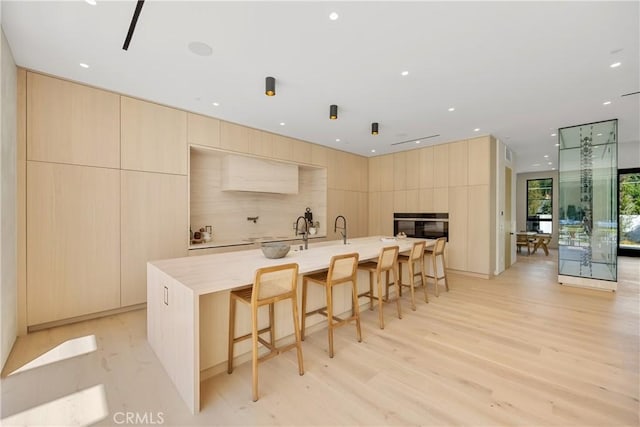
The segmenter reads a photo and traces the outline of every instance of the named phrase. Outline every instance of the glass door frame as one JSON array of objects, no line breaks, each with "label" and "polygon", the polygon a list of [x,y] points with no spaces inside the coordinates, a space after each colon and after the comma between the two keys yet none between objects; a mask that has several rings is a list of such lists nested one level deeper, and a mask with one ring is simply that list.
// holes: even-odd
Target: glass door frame
[{"label": "glass door frame", "polygon": [[620,194],[621,190],[620,185],[620,176],[628,174],[640,174],[640,167],[636,168],[618,169],[618,245],[617,252],[618,256],[640,257],[640,248],[636,249],[632,249],[627,247],[620,247],[622,226],[620,220]]}]

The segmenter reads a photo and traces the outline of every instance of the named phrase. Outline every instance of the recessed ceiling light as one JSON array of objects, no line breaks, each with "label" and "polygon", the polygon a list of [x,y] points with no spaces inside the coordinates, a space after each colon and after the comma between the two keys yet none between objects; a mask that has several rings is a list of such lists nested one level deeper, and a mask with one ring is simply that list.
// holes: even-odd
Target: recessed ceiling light
[{"label": "recessed ceiling light", "polygon": [[335,138],[337,139],[334,141],[339,142],[341,141],[340,138]]},{"label": "recessed ceiling light", "polygon": [[549,158],[549,155],[545,155],[542,157],[546,158]]},{"label": "recessed ceiling light", "polygon": [[93,6],[97,5],[96,0],[85,0],[86,2],[87,3]]},{"label": "recessed ceiling light", "polygon": [[620,66],[621,64],[621,62],[616,62],[610,65],[611,68],[616,68]]},{"label": "recessed ceiling light", "polygon": [[212,105],[214,106],[218,106],[221,105],[217,102],[213,102]]},{"label": "recessed ceiling light", "polygon": [[555,144],[556,148],[557,147],[561,145],[558,143]]},{"label": "recessed ceiling light", "polygon": [[549,165],[550,165],[554,164],[551,162],[546,163]]},{"label": "recessed ceiling light", "polygon": [[377,151],[374,149],[372,149],[371,152],[374,153]]},{"label": "recessed ceiling light", "polygon": [[554,137],[558,135],[556,133],[552,133],[551,136]]},{"label": "recessed ceiling light", "polygon": [[480,128],[476,128],[475,127],[474,132],[476,132],[480,131]]},{"label": "recessed ceiling light", "polygon": [[79,65],[83,68],[87,69],[88,67],[89,69],[89,65],[85,63],[80,63]]},{"label": "recessed ceiling light", "polygon": [[279,122],[280,126],[285,126],[285,122],[280,122],[280,124]]},{"label": "recessed ceiling light", "polygon": [[455,108],[454,107],[450,107],[449,109],[448,107],[448,111],[453,112],[451,111],[455,111]]},{"label": "recessed ceiling light", "polygon": [[414,142],[417,144],[420,144],[421,142],[422,141],[418,140]]},{"label": "recessed ceiling light", "polygon": [[603,102],[603,105],[610,105],[611,103],[611,101],[607,101]]},{"label": "recessed ceiling light", "polygon": [[410,73],[407,71],[402,71],[401,74],[402,76],[406,76]]},{"label": "recessed ceiling light", "polygon": [[334,21],[338,19],[339,17],[338,13],[334,12],[331,12],[329,16],[329,19]]},{"label": "recessed ceiling light", "polygon": [[552,170],[556,170],[555,166],[554,168],[553,166]]},{"label": "recessed ceiling light", "polygon": [[538,163],[534,163],[536,164],[532,164],[532,166],[536,167],[541,165]]}]

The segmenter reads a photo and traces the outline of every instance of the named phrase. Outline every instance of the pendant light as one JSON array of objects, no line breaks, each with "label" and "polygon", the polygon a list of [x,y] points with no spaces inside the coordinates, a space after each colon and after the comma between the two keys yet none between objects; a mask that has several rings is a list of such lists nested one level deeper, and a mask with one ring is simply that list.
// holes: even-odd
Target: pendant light
[{"label": "pendant light", "polygon": [[379,126],[377,122],[373,122],[371,125],[371,134],[374,135],[378,135],[378,128]]},{"label": "pendant light", "polygon": [[338,106],[336,105],[330,105],[330,111],[329,118],[332,120],[336,120],[338,116]]},{"label": "pendant light", "polygon": [[275,88],[275,78],[273,77],[266,77],[265,88],[265,94],[268,96],[275,96],[276,93]]}]

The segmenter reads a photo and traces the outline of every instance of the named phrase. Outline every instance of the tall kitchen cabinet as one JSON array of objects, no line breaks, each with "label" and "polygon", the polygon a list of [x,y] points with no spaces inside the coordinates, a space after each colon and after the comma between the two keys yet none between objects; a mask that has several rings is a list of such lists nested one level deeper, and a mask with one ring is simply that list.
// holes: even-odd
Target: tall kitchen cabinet
[{"label": "tall kitchen cabinet", "polygon": [[120,307],[120,214],[120,178],[118,169],[120,161],[119,120],[119,96],[108,92],[28,72],[26,84],[26,145],[27,151],[26,184],[26,321],[29,326]]},{"label": "tall kitchen cabinet", "polygon": [[151,260],[187,256],[188,235],[187,182],[187,112],[127,97],[121,96],[121,130],[122,160],[121,183],[122,187],[121,232],[121,305],[126,306],[146,302],[146,263]]},{"label": "tall kitchen cabinet", "polygon": [[495,228],[496,220],[495,216],[496,141],[491,135],[371,158],[369,162],[369,234],[374,235],[378,234],[391,235],[393,231],[393,212],[449,213],[449,239],[447,247],[447,268],[488,277],[492,274],[490,268],[495,257],[495,239],[492,232]]},{"label": "tall kitchen cabinet", "polygon": [[26,268],[21,274],[26,276],[23,305],[26,312],[25,328],[135,305],[146,301],[146,262],[153,259],[186,256],[188,240],[187,209],[187,167],[186,112],[169,108],[32,72],[26,72],[25,131],[26,160],[25,193]]}]

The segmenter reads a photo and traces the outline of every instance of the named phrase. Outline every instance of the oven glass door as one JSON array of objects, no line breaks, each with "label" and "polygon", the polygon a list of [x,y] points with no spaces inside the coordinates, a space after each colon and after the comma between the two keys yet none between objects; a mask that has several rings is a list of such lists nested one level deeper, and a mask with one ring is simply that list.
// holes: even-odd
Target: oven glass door
[{"label": "oven glass door", "polygon": [[412,220],[396,220],[394,230],[395,234],[402,232],[404,232],[407,236],[411,237],[415,237],[416,231],[416,222]]}]

